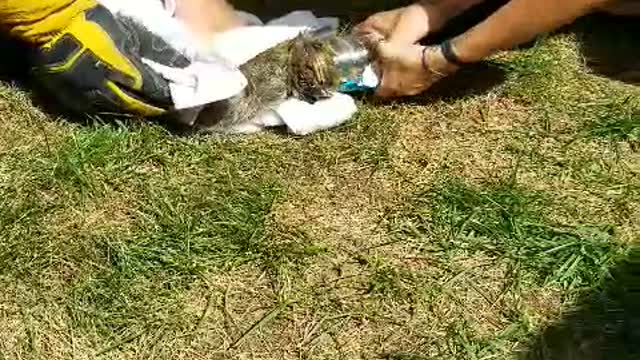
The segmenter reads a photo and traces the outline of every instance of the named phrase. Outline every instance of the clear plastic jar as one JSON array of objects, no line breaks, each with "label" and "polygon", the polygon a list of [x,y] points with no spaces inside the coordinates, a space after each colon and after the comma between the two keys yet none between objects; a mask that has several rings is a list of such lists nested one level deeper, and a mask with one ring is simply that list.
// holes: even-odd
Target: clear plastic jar
[{"label": "clear plastic jar", "polygon": [[334,63],[340,75],[340,81],[338,91],[347,93],[352,92],[368,91],[373,89],[378,85],[378,80],[372,69],[371,64],[370,54],[367,48],[359,41],[355,37],[348,35],[344,35],[336,37],[332,37],[328,42],[329,47],[332,49],[335,55],[333,59]]}]

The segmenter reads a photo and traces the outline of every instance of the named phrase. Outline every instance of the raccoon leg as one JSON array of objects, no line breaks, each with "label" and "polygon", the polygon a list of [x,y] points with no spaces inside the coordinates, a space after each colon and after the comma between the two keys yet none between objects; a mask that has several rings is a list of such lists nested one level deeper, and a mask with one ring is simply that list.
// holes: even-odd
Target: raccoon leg
[{"label": "raccoon leg", "polygon": [[228,124],[224,131],[229,134],[253,134],[260,133],[272,128],[284,126],[286,125],[285,121],[276,110],[283,101],[272,102],[269,106],[264,106],[262,110],[258,111],[256,115],[249,119]]}]

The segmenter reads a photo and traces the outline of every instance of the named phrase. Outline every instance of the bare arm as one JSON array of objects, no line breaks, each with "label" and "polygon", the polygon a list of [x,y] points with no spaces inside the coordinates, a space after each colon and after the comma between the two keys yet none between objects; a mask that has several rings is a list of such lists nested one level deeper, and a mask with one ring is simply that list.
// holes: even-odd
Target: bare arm
[{"label": "bare arm", "polygon": [[188,29],[198,37],[206,40],[216,33],[226,31],[236,27],[243,26],[242,21],[235,12],[233,7],[227,0],[176,0],[176,17],[184,22]]},{"label": "bare arm", "polygon": [[460,14],[471,7],[486,0],[423,0],[407,7],[401,13],[396,25],[387,41],[408,44],[413,44],[429,34],[442,28],[448,20]]},{"label": "bare arm", "polygon": [[[496,51],[509,49],[534,38],[540,34],[552,31],[572,22],[576,19],[593,11],[619,2],[611,0],[511,0],[487,19],[451,41],[453,51],[462,62],[470,63],[479,61],[491,55]],[[457,71],[459,67],[448,60],[439,47],[431,46],[424,48],[412,43],[393,41],[376,42],[377,70],[381,77],[381,83],[377,90],[378,96],[391,97],[414,95],[426,90],[441,78]],[[413,36],[417,36],[434,25],[425,22],[424,17],[422,24],[405,22],[407,31],[396,25],[396,30],[407,35],[412,31]]]},{"label": "bare arm", "polygon": [[512,0],[483,22],[461,35],[452,40],[453,49],[460,59],[465,62],[474,62],[479,61],[491,55],[496,51],[509,49],[532,39],[539,34],[552,31],[562,26],[572,22],[576,19],[612,2],[608,0]]}]

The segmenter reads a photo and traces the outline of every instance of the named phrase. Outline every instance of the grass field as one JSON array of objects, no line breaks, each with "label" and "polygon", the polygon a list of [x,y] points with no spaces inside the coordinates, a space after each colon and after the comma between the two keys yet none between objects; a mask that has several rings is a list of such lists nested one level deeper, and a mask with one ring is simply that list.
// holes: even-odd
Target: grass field
[{"label": "grass field", "polygon": [[83,125],[50,115],[32,102],[29,92],[4,81],[0,88],[0,359],[489,359],[640,359],[640,257],[636,252],[640,231],[640,87],[606,77],[588,61],[604,45],[618,67],[638,58],[637,24],[590,19],[524,49],[500,55],[442,84],[428,96],[394,104],[364,103],[354,120],[337,129],[302,138],[271,134],[242,138],[182,137],[160,126],[135,122]]}]

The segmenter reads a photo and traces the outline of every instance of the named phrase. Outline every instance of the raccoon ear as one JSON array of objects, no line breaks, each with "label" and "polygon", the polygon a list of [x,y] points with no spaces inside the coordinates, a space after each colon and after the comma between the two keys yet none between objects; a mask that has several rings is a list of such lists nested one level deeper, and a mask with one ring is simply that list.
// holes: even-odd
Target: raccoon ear
[{"label": "raccoon ear", "polygon": [[290,40],[288,45],[290,49],[295,47],[299,47],[304,41],[304,37],[302,33],[299,33],[297,36]]}]

